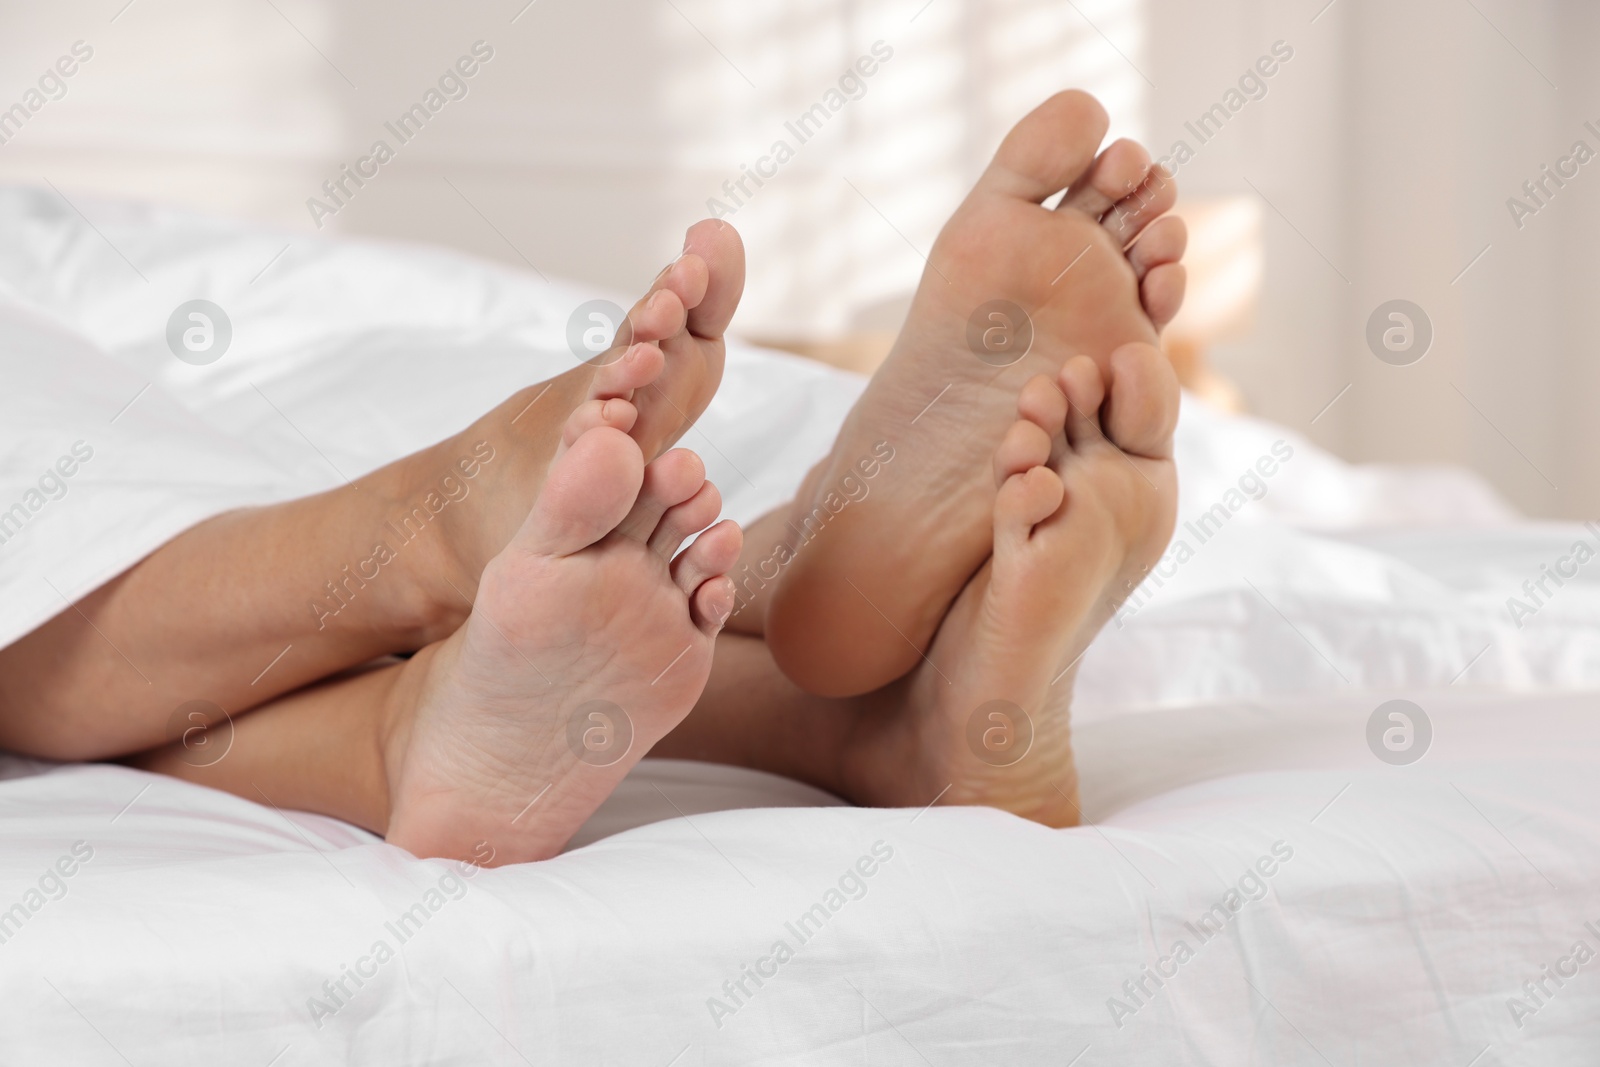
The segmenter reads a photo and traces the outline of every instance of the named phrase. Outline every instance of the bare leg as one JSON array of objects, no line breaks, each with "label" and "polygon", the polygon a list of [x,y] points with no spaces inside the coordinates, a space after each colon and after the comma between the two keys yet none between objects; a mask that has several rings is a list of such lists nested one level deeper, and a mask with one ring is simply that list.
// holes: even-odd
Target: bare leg
[{"label": "bare leg", "polygon": [[730,576],[734,580],[736,601],[734,612],[726,624],[727,631],[753,637],[764,637],[767,608],[776,584],[775,558],[780,546],[786,546],[794,540],[786,519],[791,505],[785,504],[746,526],[743,550],[740,558]]},{"label": "bare leg", "polygon": [[[1078,819],[1069,717],[1072,664],[1164,544],[1172,524],[1175,479],[1169,455],[1178,402],[1171,368],[1154,349],[1130,354],[1109,384],[1088,359],[1070,361],[1057,382],[1030,382],[1032,391],[1050,397],[1013,424],[994,457],[994,474],[1003,485],[995,516],[996,553],[958,598],[927,657],[911,675],[874,693],[839,700],[806,694],[780,671],[762,640],[728,631],[720,636],[709,679],[691,714],[655,744],[651,754],[746,766],[802,780],[860,804],[987,803],[1058,826]],[[136,764],[274,804],[332,814],[384,834],[389,828],[397,733],[437,644],[402,666],[393,664],[291,694],[237,721],[231,750],[219,763],[197,767],[194,752],[177,744],[136,759]],[[455,849],[481,863],[508,858],[508,817]],[[1126,454],[1107,439],[1100,425],[1108,392],[1115,392],[1137,453]],[[753,526],[771,537],[778,528],[768,517]]]},{"label": "bare leg", "polygon": [[[233,793],[253,801],[330,815],[383,835],[388,832],[392,789],[385,755],[395,748],[395,725],[422,660],[434,655],[431,646],[408,663],[390,659],[284,694],[226,725],[130,758],[132,765]],[[844,699],[821,698],[803,691],[778,670],[759,634],[766,586],[750,581],[738,591],[746,606],[732,615],[717,642],[709,681],[690,715],[650,750],[650,755],[748,767],[803,781],[848,799],[858,794],[844,774],[845,755],[864,715],[898,697],[889,693]],[[784,529],[782,513],[776,512],[751,525],[742,562],[763,559]],[[495,863],[500,850],[485,838],[464,843],[476,862]],[[226,743],[226,755],[217,760],[214,753]]]},{"label": "bare leg", "polygon": [[[511,543],[484,568],[477,600],[465,625],[404,663],[333,681],[241,718],[229,748],[206,745],[200,755],[221,754],[210,767],[190,768],[195,746],[181,743],[137,762],[211,783],[272,803],[308,806],[362,822],[416,854],[485,862],[484,843],[498,862],[520,862],[553,856],[644,754],[689,713],[706,685],[716,636],[734,603],[726,570],[738,557],[741,536],[733,522],[713,524],[721,500],[694,454],[674,449],[647,465],[637,443],[614,427],[588,429],[552,464],[546,484]],[[706,531],[680,554],[680,545],[699,530]]]},{"label": "bare leg", "polygon": [[[130,764],[285,808],[329,814],[383,835],[388,833],[391,789],[384,754],[393,750],[397,711],[407,699],[406,663],[390,659],[283,695],[233,722],[131,758]],[[888,693],[840,700],[807,694],[778,670],[759,634],[768,583],[747,582],[738,589],[743,607],[732,615],[717,642],[710,680],[691,714],[650,751],[649,755],[743,766],[793,778],[850,799],[856,793],[843,774],[850,738],[863,714],[891,699]],[[741,564],[765,558],[785,528],[779,511],[750,525]],[[477,862],[487,863],[499,850],[467,841]],[[225,744],[226,755],[217,760],[214,753]],[[431,647],[410,663],[433,655]]]},{"label": "bare leg", "polygon": [[[179,742],[130,758],[131,765],[230,792],[255,802],[330,815],[383,835],[388,832],[391,791],[385,753],[393,749],[394,725],[402,700],[406,663],[391,660],[287,694],[234,721],[227,754],[213,763],[204,746],[188,747]],[[779,673],[761,641],[733,633],[719,637],[710,681],[690,716],[650,751],[651,756],[707,761],[754,768],[804,781],[843,796],[848,794],[839,773],[840,755],[859,711],[859,700],[833,700],[805,694]],[[466,843],[478,862],[488,862],[474,840]],[[220,744],[224,727],[217,727],[205,744]]]},{"label": "bare leg", "polygon": [[[387,653],[416,649],[453,631],[466,617],[471,589],[456,594],[439,586],[445,534],[425,506],[429,491],[461,496],[469,504],[477,476],[505,457],[505,436],[479,426],[503,442],[499,450],[485,438],[448,441],[368,475],[348,486],[289,503],[222,514],[185,532],[45,625],[0,652],[0,746],[57,759],[93,759],[119,755],[165,741],[173,712],[189,701],[206,701],[233,715],[289,690]],[[560,422],[587,391],[588,367],[550,383],[560,400],[524,418],[524,447],[550,455],[559,443]]]},{"label": "bare leg", "polygon": [[567,431],[610,425],[631,433],[650,458],[664,450],[703,409],[721,376],[722,332],[733,312],[743,280],[742,250],[730,226],[709,221],[691,229],[685,255],[664,271],[629,316],[628,344],[599,371],[587,365],[519,393],[460,434],[339,489],[289,503],[224,514],[186,532],[0,654],[0,747],[59,760],[106,758],[158,745],[194,723],[178,712],[192,701],[215,706],[205,717],[215,721],[385,653],[414,650],[454,632],[467,617],[483,567],[521,524]]},{"label": "bare leg", "polygon": [[705,691],[690,716],[651,750],[651,756],[711,762],[746,767],[798,780],[858,803],[869,803],[846,773],[853,738],[863,718],[894,697],[890,692],[840,699],[818,697],[799,688],[778,669],[763,640],[727,630],[718,639],[714,666]]},{"label": "bare leg", "polygon": [[282,696],[246,715],[212,729],[188,746],[180,741],[127,759],[130,765],[227,791],[258,803],[333,816],[383,835],[388,830],[390,795],[383,754],[390,734],[390,712],[404,663],[390,660]]},{"label": "bare leg", "polygon": [[424,557],[423,547],[409,546],[373,581],[365,583],[336,615],[320,617],[312,610],[325,583],[372,556],[373,543],[390,516],[404,513],[386,470],[346,488],[277,506],[224,514],[189,530],[21,640],[0,651],[0,747],[56,759],[103,759],[163,741],[173,712],[189,701],[206,701],[231,714],[327,675],[388,652],[413,649],[448,632],[465,616],[464,607],[420,595],[423,587],[407,573]]}]

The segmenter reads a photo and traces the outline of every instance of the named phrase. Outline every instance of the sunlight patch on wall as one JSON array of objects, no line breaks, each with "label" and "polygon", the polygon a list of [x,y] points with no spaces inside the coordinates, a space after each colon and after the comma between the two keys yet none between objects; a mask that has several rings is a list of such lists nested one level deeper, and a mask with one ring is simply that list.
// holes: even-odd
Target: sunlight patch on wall
[{"label": "sunlight patch on wall", "polygon": [[919,278],[935,238],[1010,124],[1054,91],[1084,87],[1106,102],[1117,136],[1142,133],[1147,86],[1136,68],[1144,50],[1143,0],[942,0],[881,3],[828,0],[798,8],[774,9],[727,0],[675,0],[658,14],[664,69],[660,110],[678,179],[704,190],[705,213],[726,217],[743,235],[750,260],[746,297],[736,324],[745,332],[769,337],[824,338],[895,321]]}]

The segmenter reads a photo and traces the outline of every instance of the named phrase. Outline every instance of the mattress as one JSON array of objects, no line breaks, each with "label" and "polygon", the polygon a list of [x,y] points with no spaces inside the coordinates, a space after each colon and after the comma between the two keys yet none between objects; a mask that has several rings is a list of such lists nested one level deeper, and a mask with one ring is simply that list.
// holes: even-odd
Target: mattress
[{"label": "mattress", "polygon": [[[646,759],[557,859],[484,871],[415,858],[356,828],[117,766],[56,766],[0,756],[0,1046],[8,1061],[211,1063],[1264,1063],[1589,1064],[1600,1055],[1600,783],[1600,590],[1590,527],[1521,521],[1480,481],[1462,470],[1344,465],[1286,427],[1218,414],[1186,400],[1179,436],[1180,524],[1173,550],[1084,657],[1074,713],[1087,826],[1055,831],[982,808],[856,809],[806,786],[739,768]],[[47,191],[0,189],[0,510],[20,500],[28,515],[0,544],[0,643],[13,640],[186,527],[220,510],[321,490],[453,431],[515,388],[566,369],[565,316],[598,292],[424,249],[281,234],[137,205],[80,202],[93,228]],[[686,444],[702,452],[734,518],[751,519],[784,500],[828,442],[863,383],[827,368],[735,343],[724,387]],[[173,358],[165,333],[174,309],[197,298],[225,309],[234,337],[226,358],[198,367]],[[91,454],[30,508],[41,474],[78,446]],[[1252,476],[1258,457],[1288,451],[1273,477]]]}]

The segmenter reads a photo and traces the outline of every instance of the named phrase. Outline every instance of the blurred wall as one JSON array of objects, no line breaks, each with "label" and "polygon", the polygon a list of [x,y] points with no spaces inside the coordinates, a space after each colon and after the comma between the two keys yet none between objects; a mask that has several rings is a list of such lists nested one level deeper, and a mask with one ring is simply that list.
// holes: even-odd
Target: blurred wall
[{"label": "blurred wall", "polygon": [[[1600,154],[1600,90],[1590,50],[1600,36],[1600,10],[1576,0],[1529,6],[1500,0],[1347,0],[1268,3],[1263,0],[1151,0],[1152,65],[1158,80],[1149,121],[1153,143],[1164,146],[1278,39],[1295,49],[1260,100],[1252,103],[1179,174],[1185,194],[1254,195],[1266,203],[1266,268],[1259,321],[1253,335],[1214,353],[1255,410],[1295,427],[1353,460],[1455,461],[1476,468],[1519,507],[1534,514],[1575,517],[1600,513],[1600,422],[1593,413],[1600,389],[1590,310],[1600,286],[1594,238],[1600,203],[1600,158],[1557,187],[1536,215],[1513,219],[1510,197],[1532,204],[1521,186],[1570,153],[1579,138]],[[1420,305],[1433,325],[1433,347],[1419,363],[1395,367],[1376,359],[1366,340],[1368,319],[1380,305],[1398,298]]]},{"label": "blurred wall", "polygon": [[[817,338],[895,323],[935,234],[1011,121],[1055,88],[1076,84],[1100,94],[1113,113],[1113,134],[1143,137],[1160,156],[1185,139],[1195,151],[1179,173],[1185,193],[1262,200],[1266,267],[1254,330],[1213,353],[1256,411],[1294,426],[1352,459],[1450,460],[1475,466],[1522,508],[1544,515],[1600,512],[1596,362],[1586,319],[1594,284],[1600,164],[1585,167],[1518,228],[1505,203],[1583,137],[1599,152],[1600,97],[1586,50],[1600,17],[1578,0],[1529,7],[1496,0],[956,0],[761,2],[745,0],[469,0],[453,3],[304,0],[99,0],[83,4],[8,6],[0,18],[0,109],[18,100],[80,40],[94,53],[0,148],[0,179],[53,183],[65,194],[126,194],[266,221],[294,234],[340,232],[442,243],[551,274],[636,290],[678,249],[682,228],[720,201],[745,236],[753,269],[738,327],[753,335]],[[1371,311],[1392,298],[1420,304],[1436,335],[1427,357],[1408,367],[1380,363],[1364,340]],[[1281,40],[1294,53],[1203,146],[1187,129]],[[444,103],[405,143],[385,128],[433,89]],[[833,91],[847,101],[802,143],[786,126]],[[346,166],[377,170],[337,206],[321,188]],[[747,167],[776,173],[732,201]],[[380,137],[395,150],[383,165],[360,163]],[[309,197],[339,209],[314,220]],[[780,138],[795,150],[779,163],[771,150]]]},{"label": "blurred wall", "polygon": [[[720,201],[750,245],[752,273],[739,324],[752,333],[821,337],[850,328],[914,288],[927,247],[1007,127],[1022,112],[1060,85],[1094,88],[1117,114],[1120,132],[1139,135],[1145,84],[1116,50],[1142,46],[1142,0],[1078,0],[1078,12],[1054,0],[756,3],[745,0],[495,0],[458,3],[282,0],[108,0],[90,7],[8,10],[0,27],[0,53],[18,91],[79,38],[96,48],[62,101],[47,105],[0,154],[0,178],[50,179],[62,188],[153,196],[314,232],[306,200],[383,138],[396,153],[334,216],[318,218],[327,230],[435,241],[549,272],[635,289],[680,249],[682,230]],[[480,40],[493,54],[413,139],[401,146],[390,125]],[[802,143],[787,127],[832,92],[847,102]],[[746,197],[724,191],[757,165],[777,175]],[[775,169],[770,150],[781,138],[795,155]]]}]

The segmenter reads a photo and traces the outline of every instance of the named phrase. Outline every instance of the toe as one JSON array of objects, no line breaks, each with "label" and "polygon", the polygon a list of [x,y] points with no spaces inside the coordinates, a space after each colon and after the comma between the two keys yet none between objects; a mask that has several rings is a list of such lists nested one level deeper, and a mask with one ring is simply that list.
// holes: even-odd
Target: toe
[{"label": "toe", "polygon": [[736,564],[743,542],[743,532],[733,520],[723,520],[704,532],[684,551],[672,560],[670,570],[673,580],[686,595],[691,595],[708,580],[723,575]]},{"label": "toe", "polygon": [[523,551],[546,555],[570,555],[602,539],[628,514],[640,490],[644,475],[644,460],[638,445],[622,431],[602,426],[583,434],[552,465],[529,515],[512,543]]},{"label": "toe", "polygon": [[1075,89],[1054,95],[1018,122],[1004,139],[977,186],[979,190],[1030,200],[1037,204],[1077,181],[1089,167],[1110,123],[1106,111],[1094,97]]},{"label": "toe", "polygon": [[667,510],[693,498],[705,482],[704,464],[696,454],[686,449],[673,449],[648,464],[644,469],[642,484],[632,509],[617,527],[618,534],[643,542],[648,542]]},{"label": "toe", "polygon": [[664,357],[659,347],[651,343],[638,343],[630,346],[618,360],[600,367],[591,383],[589,396],[599,399],[621,398],[630,399],[634,391],[651,383],[658,378],[664,366]]},{"label": "toe", "polygon": [[1108,147],[1070,188],[1058,206],[1058,210],[1075,210],[1099,220],[1120,202],[1138,190],[1144,183],[1151,166],[1150,154],[1136,142],[1122,138]]},{"label": "toe", "polygon": [[1125,246],[1140,234],[1145,228],[1172,208],[1176,201],[1177,184],[1162,167],[1153,167],[1142,184],[1133,192],[1124,198],[1104,216],[1102,223],[1118,242]]},{"label": "toe", "polygon": [[719,490],[707,480],[691,498],[666,510],[648,541],[649,547],[664,559],[670,560],[689,537],[709,527],[721,512],[722,503]]},{"label": "toe", "polygon": [[1142,343],[1129,343],[1113,352],[1110,362],[1110,380],[1104,420],[1106,436],[1123,452],[1153,458],[1169,458],[1172,454],[1172,438],[1179,410],[1179,390],[1175,372],[1166,357],[1154,346]]},{"label": "toe", "polygon": [[613,428],[625,433],[631,430],[637,417],[637,409],[627,400],[613,398],[604,400],[594,399],[585,402],[572,412],[563,427],[562,445],[569,448],[586,432],[602,426]]},{"label": "toe", "polygon": [[[643,341],[648,342],[658,341],[671,337],[681,331],[686,321],[686,312],[683,299],[673,288],[657,288],[636,304],[628,315],[628,339],[630,343]],[[670,277],[685,268],[681,259],[667,269]]]},{"label": "toe", "polygon": [[691,616],[696,625],[710,637],[720,630],[733,610],[736,600],[736,590],[732,580],[723,574],[709,580],[697,588],[690,599]]},{"label": "toe", "polygon": [[1060,477],[1048,467],[1037,466],[1008,478],[997,495],[994,516],[995,552],[998,556],[1013,550],[1029,538],[1033,527],[1051,515],[1060,507],[1065,495],[1065,489]]},{"label": "toe", "polygon": [[[646,297],[653,296],[655,291],[671,292],[686,311],[685,324],[687,320],[687,309],[694,308],[704,301],[709,285],[709,269],[705,259],[687,249],[660,273],[652,284],[652,292]],[[685,323],[680,323],[680,330]]]},{"label": "toe", "polygon": [[1027,419],[1020,419],[1009,427],[994,455],[994,469],[997,486],[1002,486],[1013,476],[1048,462],[1052,451],[1052,436],[1037,424]]},{"label": "toe", "polygon": [[1100,424],[1100,409],[1105,397],[1104,379],[1095,362],[1088,356],[1075,356],[1062,367],[1058,383],[1067,401],[1066,434],[1068,442],[1075,448],[1103,436]]},{"label": "toe", "polygon": [[1141,300],[1147,315],[1156,329],[1160,330],[1172,321],[1181,307],[1186,289],[1186,269],[1182,263],[1167,263],[1152,268],[1140,284]]},{"label": "toe", "polygon": [[718,337],[726,330],[741,297],[745,278],[745,262],[742,241],[734,227],[721,220],[704,220],[689,228],[685,244],[685,253],[702,261],[707,271],[707,282],[701,299],[686,306],[690,309],[687,322],[690,332],[702,338]]},{"label": "toe", "polygon": [[1066,400],[1057,384],[1047,376],[1040,374],[1033,377],[1023,386],[1018,399],[1018,413],[1020,417],[1035,424],[1052,437],[1060,433],[1067,413]]},{"label": "toe", "polygon": [[1155,267],[1179,261],[1187,247],[1187,228],[1183,219],[1169,214],[1153,222],[1142,234],[1128,251],[1128,260],[1141,280]]}]

